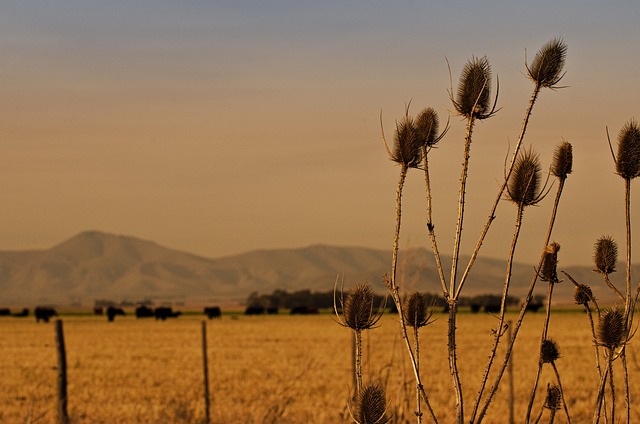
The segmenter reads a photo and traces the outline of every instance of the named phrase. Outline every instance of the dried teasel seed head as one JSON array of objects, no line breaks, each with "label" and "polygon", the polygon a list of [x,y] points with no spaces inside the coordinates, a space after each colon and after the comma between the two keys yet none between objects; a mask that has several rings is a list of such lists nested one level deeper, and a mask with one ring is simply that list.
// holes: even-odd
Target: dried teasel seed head
[{"label": "dried teasel seed head", "polygon": [[354,330],[363,330],[372,328],[377,322],[379,317],[374,310],[374,297],[373,292],[369,283],[356,283],[347,293],[343,308],[343,316],[345,325]]},{"label": "dried teasel seed head", "polygon": [[541,87],[553,88],[563,77],[563,71],[566,59],[567,47],[561,38],[554,38],[545,44],[537,53],[532,61],[531,66],[527,66],[528,77],[535,83]]},{"label": "dried teasel seed head", "polygon": [[545,407],[552,410],[556,410],[560,409],[562,400],[562,393],[560,387],[554,384],[552,385],[548,385],[547,390],[547,394],[545,402]]},{"label": "dried teasel seed head", "polygon": [[580,284],[575,287],[574,298],[576,304],[581,305],[587,305],[592,300],[593,296],[592,290],[588,285]]},{"label": "dried teasel seed head", "polygon": [[404,313],[404,317],[407,325],[414,328],[419,328],[427,325],[429,317],[427,313],[427,307],[423,296],[417,292],[412,292],[405,302]]},{"label": "dried teasel seed head", "polygon": [[513,170],[508,181],[506,194],[508,199],[519,206],[529,206],[534,205],[540,201],[541,197],[540,189],[541,177],[541,167],[538,155],[531,148],[520,153],[517,158]]},{"label": "dried teasel seed head", "polygon": [[618,137],[618,152],[616,158],[616,171],[622,178],[629,179],[636,178],[640,173],[640,129],[637,122],[632,118],[620,131]]},{"label": "dried teasel seed head", "polygon": [[597,342],[601,345],[610,349],[614,349],[622,345],[625,341],[626,330],[624,312],[618,308],[612,308],[604,311],[600,316],[596,332]]},{"label": "dried teasel seed head", "polygon": [[468,118],[473,117],[480,119],[484,119],[490,115],[491,68],[488,60],[486,56],[481,58],[472,57],[465,65],[462,71],[458,87],[456,100],[454,101],[454,105],[458,113]]},{"label": "dried teasel seed head", "polygon": [[416,127],[413,118],[405,116],[402,120],[396,123],[396,130],[394,138],[394,144],[391,156],[392,160],[404,166],[411,167],[415,167],[419,165],[422,160],[422,149],[417,137]]},{"label": "dried teasel seed head", "polygon": [[359,393],[357,399],[353,419],[359,424],[387,423],[389,419],[385,417],[387,407],[384,389],[379,383],[374,383],[364,387]]},{"label": "dried teasel seed head", "polygon": [[555,176],[561,179],[566,179],[568,174],[572,173],[572,145],[566,141],[559,144],[556,148],[551,168],[551,173]]},{"label": "dried teasel seed head", "polygon": [[547,282],[551,282],[553,285],[559,282],[557,271],[557,262],[558,264],[557,254],[560,249],[560,245],[554,242],[547,246],[545,250],[540,276],[541,280]]},{"label": "dried teasel seed head", "polygon": [[617,243],[609,236],[600,237],[595,244],[594,251],[594,255],[595,271],[604,274],[609,274],[615,272],[618,252]]},{"label": "dried teasel seed head", "polygon": [[552,363],[556,361],[560,357],[558,345],[553,339],[547,339],[542,342],[541,347],[541,359],[543,363]]},{"label": "dried teasel seed head", "polygon": [[419,145],[428,147],[432,147],[439,141],[438,136],[439,122],[437,114],[433,108],[427,108],[420,112],[415,121],[416,134],[417,140]]}]

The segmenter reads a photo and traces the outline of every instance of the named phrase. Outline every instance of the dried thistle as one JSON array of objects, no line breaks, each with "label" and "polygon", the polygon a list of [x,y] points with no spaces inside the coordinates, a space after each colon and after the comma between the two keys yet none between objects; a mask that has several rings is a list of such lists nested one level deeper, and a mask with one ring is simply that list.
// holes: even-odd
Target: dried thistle
[{"label": "dried thistle", "polygon": [[548,385],[547,390],[547,394],[544,406],[549,409],[553,411],[559,410],[561,405],[562,397],[562,393],[560,387],[554,384],[552,385]]},{"label": "dried thistle", "polygon": [[557,271],[557,262],[558,264],[557,254],[560,249],[560,245],[554,242],[547,246],[545,250],[542,267],[540,273],[540,277],[542,281],[549,282],[555,284],[559,282]]},{"label": "dried thistle", "polygon": [[381,424],[389,422],[389,419],[385,417],[387,406],[384,390],[381,385],[377,383],[374,383],[366,386],[359,392],[355,407],[355,411],[352,414],[353,419],[359,424]]},{"label": "dried thistle", "polygon": [[407,167],[416,167],[422,162],[422,154],[421,145],[418,139],[414,119],[407,114],[402,120],[396,123],[396,130],[394,138],[394,143],[393,150],[391,153],[391,159],[397,163]]},{"label": "dried thistle", "polygon": [[579,284],[575,286],[574,299],[576,304],[581,305],[587,305],[593,298],[593,294],[591,288],[588,286],[583,284]]},{"label": "dried thistle", "polygon": [[438,116],[433,108],[427,108],[420,112],[415,120],[415,128],[417,141],[420,146],[432,147],[442,138],[438,136],[439,122]]},{"label": "dried thistle", "polygon": [[603,236],[596,241],[594,251],[595,271],[607,275],[616,271],[616,265],[618,252],[617,243],[609,236]]},{"label": "dried thistle", "polygon": [[375,326],[382,315],[374,310],[374,297],[373,292],[369,283],[364,282],[362,283],[356,283],[347,293],[342,306],[342,324],[345,326],[357,331],[369,329]]},{"label": "dried thistle", "polygon": [[526,66],[529,78],[540,87],[555,88],[555,85],[564,77],[563,69],[566,61],[567,47],[561,38],[554,38],[545,44],[536,54],[530,66]]},{"label": "dried thistle", "polygon": [[568,142],[564,141],[557,146],[555,151],[553,160],[551,168],[551,173],[555,176],[563,180],[567,178],[567,175],[572,172],[572,145]]},{"label": "dried thistle", "polygon": [[491,68],[488,60],[486,56],[481,58],[472,57],[465,65],[462,71],[458,87],[457,96],[456,100],[452,100],[454,106],[459,114],[468,118],[485,119],[493,115],[495,111],[495,101],[492,109],[490,109],[491,73]]},{"label": "dried thistle", "polygon": [[515,163],[506,188],[506,193],[507,199],[520,206],[529,206],[537,204],[544,196],[541,187],[541,168],[538,154],[531,149],[527,149],[520,153]]},{"label": "dried thistle", "polygon": [[560,357],[558,345],[556,341],[552,339],[547,339],[542,342],[541,347],[541,359],[542,363],[552,363],[556,361]]},{"label": "dried thistle", "polygon": [[604,311],[601,315],[598,323],[596,335],[598,344],[612,350],[620,346],[626,342],[626,329],[624,312],[618,308],[612,308]]},{"label": "dried thistle", "polygon": [[406,300],[405,303],[404,313],[406,324],[414,328],[418,328],[428,325],[431,317],[431,313],[428,313],[426,304],[422,295],[417,292],[412,292]]},{"label": "dried thistle", "polygon": [[632,118],[620,131],[618,137],[618,152],[615,159],[616,165],[616,171],[622,178],[629,179],[636,178],[640,173],[640,129],[637,122]]}]

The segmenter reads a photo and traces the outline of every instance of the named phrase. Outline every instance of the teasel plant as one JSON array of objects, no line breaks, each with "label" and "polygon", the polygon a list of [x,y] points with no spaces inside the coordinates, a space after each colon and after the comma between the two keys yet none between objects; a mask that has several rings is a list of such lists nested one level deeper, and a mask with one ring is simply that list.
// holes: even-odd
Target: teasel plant
[{"label": "teasel plant", "polygon": [[522,325],[527,308],[533,297],[533,292],[537,281],[540,275],[547,256],[547,251],[552,234],[566,180],[571,173],[573,168],[573,151],[572,146],[568,141],[563,141],[555,148],[552,164],[550,168],[550,174],[556,178],[558,183],[556,193],[544,242],[544,247],[537,267],[534,273],[524,300],[522,304],[518,318],[512,328],[512,335],[508,343],[502,364],[483,404],[482,409],[479,409],[482,399],[484,389],[490,372],[486,371],[474,406],[471,422],[481,423],[495,394],[507,367],[513,350],[518,332]]},{"label": "teasel plant", "polygon": [[[622,357],[626,345],[629,339],[629,331],[624,310],[620,308],[613,307],[605,310],[600,315],[596,329],[596,343],[605,350],[606,368],[601,376],[598,389],[593,421],[595,424],[599,421],[605,390],[606,383],[608,380],[611,396],[611,407],[610,416],[611,422],[616,422],[615,414],[616,410],[615,384],[613,362],[617,358]],[[631,410],[628,401],[628,380],[625,379],[627,393],[626,397],[627,401],[627,410]],[[626,368],[624,362],[622,368]],[[628,411],[627,415],[628,419],[630,415]]]},{"label": "teasel plant", "polygon": [[560,408],[560,404],[564,403],[561,388],[554,384],[547,386],[547,393],[544,404],[535,422],[536,424],[539,423],[545,409],[547,409],[550,411],[549,418],[549,424],[553,424],[555,420],[555,416],[557,412]]},{"label": "teasel plant", "polygon": [[340,311],[338,310],[337,301],[337,278],[334,288],[334,310],[339,324],[352,330],[354,334],[356,350],[355,360],[356,398],[363,389],[362,364],[362,332],[376,327],[382,315],[384,307],[383,305],[376,309],[374,305],[374,295],[371,286],[368,282],[361,282],[357,283],[349,290],[345,297],[343,284],[340,291]]},{"label": "teasel plant", "polygon": [[[537,388],[544,364],[551,364],[556,375],[559,387],[562,389],[560,378],[555,362],[559,357],[559,352],[557,342],[548,338],[548,331],[550,318],[552,294],[554,286],[560,282],[557,271],[557,254],[560,249],[560,245],[554,242],[549,245],[545,251],[544,258],[540,274],[540,280],[548,283],[547,305],[540,346],[540,352],[537,372],[529,402],[525,419],[525,423],[529,422],[531,412],[535,398]],[[571,422],[567,407],[565,402],[565,410],[567,417],[567,422]]]},{"label": "teasel plant", "polygon": [[351,416],[356,424],[385,424],[391,420],[386,416],[387,407],[387,403],[384,389],[380,383],[373,383],[363,387],[358,394],[354,407],[349,409]]},{"label": "teasel plant", "polygon": [[[624,302],[624,308],[625,328],[630,329],[633,323],[634,312],[640,290],[640,285],[636,288],[636,293],[632,297],[631,278],[631,254],[632,250],[631,241],[631,214],[630,209],[631,187],[631,181],[640,175],[640,127],[635,119],[630,119],[621,129],[618,135],[617,154],[614,154],[607,128],[607,137],[615,165],[617,174],[625,181],[625,213],[626,235],[626,268]],[[630,419],[630,406],[628,376],[628,368],[626,358],[625,344],[623,345],[620,355],[624,372],[625,390],[627,409],[627,423]],[[608,274],[603,273],[606,277]]]},{"label": "teasel plant", "polygon": [[419,168],[422,163],[423,155],[427,154],[444,136],[448,130],[448,122],[443,131],[439,133],[439,122],[436,112],[431,108],[425,108],[415,119],[409,115],[409,105],[406,106],[404,119],[396,122],[396,127],[393,148],[390,149],[385,137],[381,119],[382,138],[389,157],[394,162],[400,165],[400,174],[396,191],[396,221],[392,254],[392,263],[390,276],[385,275],[384,281],[397,308],[400,323],[401,331],[413,370],[417,386],[433,420],[437,423],[437,419],[422,384],[418,366],[418,358],[409,341],[408,332],[397,280],[397,268],[402,212],[402,195],[407,173],[410,168]]},{"label": "teasel plant", "polygon": [[[426,326],[432,322],[431,318],[433,314],[433,309],[427,307],[423,296],[418,292],[413,292],[405,299],[404,317],[406,324],[413,329],[414,343],[414,348],[416,360],[416,368],[419,375],[420,372],[419,329]],[[422,423],[422,418],[423,414],[421,410],[422,399],[421,392],[421,388],[416,381],[416,407],[415,414],[418,424]]]}]

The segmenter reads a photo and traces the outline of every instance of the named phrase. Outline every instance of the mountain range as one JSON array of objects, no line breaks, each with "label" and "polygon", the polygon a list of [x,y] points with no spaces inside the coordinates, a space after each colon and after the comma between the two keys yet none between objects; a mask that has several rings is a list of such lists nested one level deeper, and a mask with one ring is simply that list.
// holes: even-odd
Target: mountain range
[{"label": "mountain range", "polygon": [[[383,275],[390,271],[391,251],[359,247],[344,247],[316,245],[301,248],[260,250],[219,258],[208,258],[165,247],[148,240],[96,231],[86,231],[48,249],[24,251],[0,251],[0,306],[45,304],[66,305],[74,304],[91,305],[97,299],[134,302],[146,299],[167,303],[176,302],[196,304],[240,304],[253,292],[268,294],[277,289],[323,291],[332,290],[337,279],[347,287],[356,281],[370,281],[376,291],[384,292]],[[416,248],[400,253],[397,280],[408,290],[437,293],[442,292],[432,254],[428,249]],[[478,258],[462,295],[501,294],[506,268],[506,260]],[[614,301],[599,275],[587,267],[560,268],[579,281],[591,286],[596,296],[604,301]],[[512,271],[511,294],[520,297],[524,295],[533,275],[534,264],[516,263]],[[574,286],[564,277],[565,281],[554,289],[554,302],[571,303]],[[538,283],[537,293],[546,294],[546,283]],[[468,258],[462,256],[460,264],[466,265]],[[451,259],[443,256],[442,263],[449,263]],[[614,280],[621,288],[621,282]]]}]

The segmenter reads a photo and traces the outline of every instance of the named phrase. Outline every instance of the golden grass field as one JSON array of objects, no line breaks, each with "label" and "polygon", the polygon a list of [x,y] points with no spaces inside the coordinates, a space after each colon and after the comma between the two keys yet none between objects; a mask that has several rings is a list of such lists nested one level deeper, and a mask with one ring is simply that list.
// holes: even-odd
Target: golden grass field
[{"label": "golden grass field", "polygon": [[[224,318],[207,322],[211,395],[211,422],[216,423],[330,423],[350,422],[346,410],[352,384],[350,331],[338,325],[330,315],[315,316],[275,316]],[[109,324],[104,317],[84,316],[62,316],[67,350],[69,393],[69,412],[72,423],[197,423],[204,419],[201,331],[202,315],[187,315],[169,321],[138,320],[130,313]],[[54,324],[36,324],[34,318],[0,318],[0,423],[50,423],[55,421],[57,365]],[[593,345],[586,314],[576,312],[552,314],[550,336],[558,341],[562,356],[557,362],[573,423],[590,422],[597,383]],[[395,317],[386,314],[380,322],[380,327],[364,333],[364,378],[385,380],[390,408],[411,422],[414,400],[411,374]],[[440,423],[452,423],[455,411],[446,353],[446,315],[436,314],[436,322],[421,330],[421,366],[426,390]],[[492,326],[497,319],[489,315],[461,313],[458,319],[459,362],[467,415],[471,409],[490,346]],[[519,336],[514,355],[515,421],[522,422],[534,378],[543,313],[528,315]],[[485,423],[506,423],[509,409],[506,374]],[[640,372],[636,358],[640,353],[635,338],[630,345],[629,363],[632,399],[640,399]],[[537,416],[543,402],[547,382],[554,381],[550,369],[546,369],[542,377],[533,415]],[[640,422],[640,406],[632,410],[632,422]],[[618,411],[624,408],[623,394],[620,390]],[[560,411],[555,422],[565,422],[564,414]]]}]

